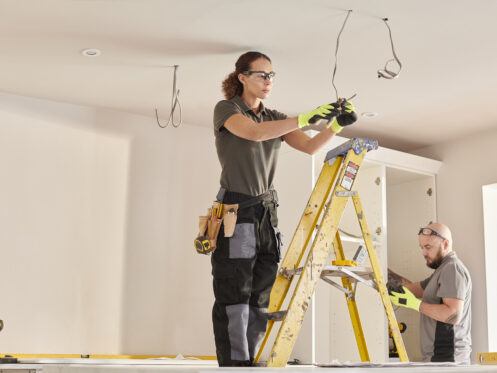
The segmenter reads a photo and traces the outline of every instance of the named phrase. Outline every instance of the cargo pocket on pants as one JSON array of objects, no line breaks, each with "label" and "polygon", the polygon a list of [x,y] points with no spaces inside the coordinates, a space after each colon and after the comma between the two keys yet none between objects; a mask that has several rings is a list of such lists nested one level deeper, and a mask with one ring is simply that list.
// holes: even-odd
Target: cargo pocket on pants
[{"label": "cargo pocket on pants", "polygon": [[238,284],[238,280],[235,275],[235,268],[225,266],[221,267],[217,266],[212,269],[213,281],[213,287],[215,298],[218,303],[225,304],[234,304],[239,303],[240,299],[240,290]]},{"label": "cargo pocket on pants", "polygon": [[254,223],[240,223],[235,225],[235,230],[233,236],[229,238],[229,259],[250,259],[255,257],[256,253],[256,244],[255,227]]}]

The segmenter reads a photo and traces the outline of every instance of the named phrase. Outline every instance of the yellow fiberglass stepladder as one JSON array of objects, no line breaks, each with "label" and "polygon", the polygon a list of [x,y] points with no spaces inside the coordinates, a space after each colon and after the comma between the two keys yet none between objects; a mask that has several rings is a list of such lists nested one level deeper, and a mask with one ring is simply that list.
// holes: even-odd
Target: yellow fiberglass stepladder
[{"label": "yellow fiberglass stepladder", "polygon": [[[384,307],[392,335],[401,361],[407,362],[408,358],[382,274],[380,265],[367,224],[359,195],[352,188],[366,153],[379,147],[377,141],[366,139],[352,139],[327,153],[323,167],[280,267],[271,292],[268,310],[268,328],[255,359],[259,361],[275,321],[282,321],[267,361],[267,367],[284,367],[290,357],[317,282],[321,278],[344,292],[361,360],[365,362],[370,361],[369,355],[355,299],[355,285],[360,282],[375,288],[378,292]],[[357,267],[354,261],[346,260],[338,229],[346,205],[351,197],[372,268]],[[292,294],[287,310],[282,312],[281,308],[294,278],[298,280]],[[326,263],[333,249],[336,259],[331,266]],[[341,286],[328,277],[341,277]],[[309,249],[306,249],[316,228],[316,233]],[[303,266],[299,266],[307,250],[307,258]]]}]

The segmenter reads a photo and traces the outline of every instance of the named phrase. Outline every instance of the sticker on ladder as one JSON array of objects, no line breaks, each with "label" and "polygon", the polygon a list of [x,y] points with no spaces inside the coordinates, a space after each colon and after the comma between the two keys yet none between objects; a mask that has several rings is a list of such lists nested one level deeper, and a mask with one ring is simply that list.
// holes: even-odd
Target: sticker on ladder
[{"label": "sticker on ladder", "polygon": [[346,168],[345,173],[342,179],[341,186],[347,190],[350,191],[351,189],[356,176],[359,168],[359,166],[351,161],[349,161]]}]

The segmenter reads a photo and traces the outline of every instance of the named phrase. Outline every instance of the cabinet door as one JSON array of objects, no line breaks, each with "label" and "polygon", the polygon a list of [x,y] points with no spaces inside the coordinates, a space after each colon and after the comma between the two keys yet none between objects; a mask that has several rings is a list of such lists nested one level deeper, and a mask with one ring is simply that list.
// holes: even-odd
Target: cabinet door
[{"label": "cabinet door", "polygon": [[[389,169],[387,173],[387,206],[388,228],[388,267],[412,281],[419,281],[429,276],[431,270],[427,268],[419,248],[417,234],[420,227],[436,220],[435,180],[433,176],[426,176],[404,171]],[[409,357],[411,361],[421,361],[421,356],[419,338],[419,313],[399,307],[395,312],[398,322],[403,322],[407,325],[407,329],[402,335]]]}]

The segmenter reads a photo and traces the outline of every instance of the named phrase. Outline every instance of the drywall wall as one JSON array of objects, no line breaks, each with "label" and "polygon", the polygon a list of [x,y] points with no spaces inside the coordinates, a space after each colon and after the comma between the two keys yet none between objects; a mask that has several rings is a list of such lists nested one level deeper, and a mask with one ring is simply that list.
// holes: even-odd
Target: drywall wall
[{"label": "drywall wall", "polygon": [[51,353],[87,353],[95,351],[117,352],[120,344],[120,328],[123,268],[124,259],[122,250],[125,228],[126,195],[129,141],[122,137],[97,131],[95,127],[95,109],[7,95],[0,95],[0,167],[1,173],[0,214],[0,292],[2,299],[0,306],[0,316],[5,322],[4,330],[0,334],[0,352]]},{"label": "drywall wall", "polygon": [[5,327],[0,336],[0,351],[51,353],[214,353],[210,315],[212,296],[209,258],[195,255],[191,243],[197,228],[196,215],[202,213],[215,196],[219,172],[212,134],[208,129],[185,125],[178,129],[160,130],[151,118],[2,94],[0,101],[0,159],[2,174],[0,249],[1,253],[0,292],[5,295],[0,311]]},{"label": "drywall wall", "polygon": [[97,120],[98,126],[118,130],[130,138],[130,152],[126,206],[126,236],[123,250],[125,259],[123,285],[122,322],[120,326],[122,333],[121,352],[132,354],[182,354],[211,355],[215,354],[211,320],[211,312],[213,300],[209,257],[196,254],[192,244],[198,229],[197,216],[205,213],[217,192],[220,169],[215,151],[213,133],[210,129],[183,124],[180,128],[160,129],[152,118],[137,116],[111,111],[99,111]]},{"label": "drywall wall", "polygon": [[487,314],[487,287],[485,270],[486,266],[485,258],[482,198],[482,186],[497,182],[497,158],[495,154],[495,145],[497,141],[497,131],[494,131],[478,134],[455,141],[440,144],[430,147],[417,150],[416,154],[441,160],[443,164],[437,176],[437,209],[439,221],[446,223],[452,229],[454,241],[454,247],[458,255],[468,268],[472,277],[473,284],[472,303],[472,326],[473,352],[487,351],[489,346],[487,329],[488,325],[488,319],[496,316]]},{"label": "drywall wall", "polygon": [[[484,185],[482,189],[483,195],[484,225],[485,249],[485,261],[486,283],[492,285],[497,284],[497,271],[494,269],[497,262],[497,231],[495,228],[497,225],[497,184]],[[488,332],[488,351],[497,351],[497,321],[495,317],[487,317],[488,324],[487,328]],[[486,292],[487,300],[487,315],[497,315],[497,299],[495,296],[495,290],[494,286],[487,286]]]}]

